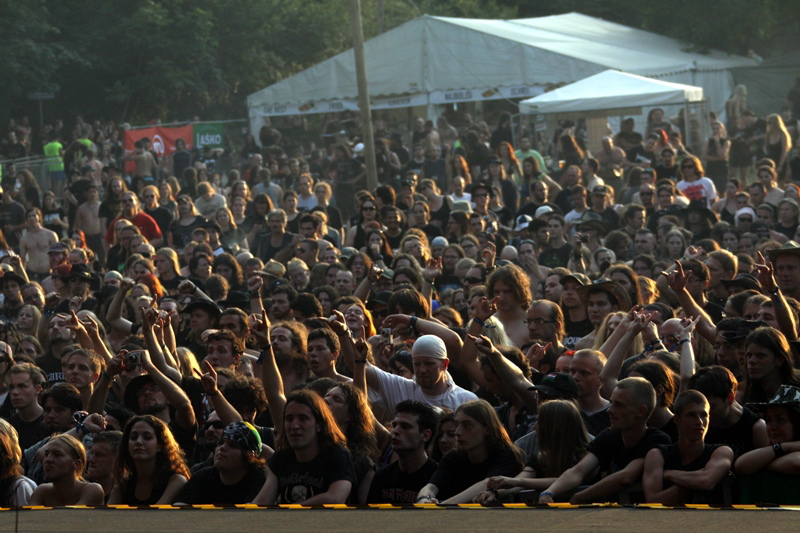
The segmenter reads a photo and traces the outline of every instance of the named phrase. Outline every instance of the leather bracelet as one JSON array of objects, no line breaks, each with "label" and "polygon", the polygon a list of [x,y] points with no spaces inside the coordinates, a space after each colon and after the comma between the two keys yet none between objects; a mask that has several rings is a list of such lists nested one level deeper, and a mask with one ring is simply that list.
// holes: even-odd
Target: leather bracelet
[{"label": "leather bracelet", "polygon": [[410,330],[410,334],[413,335],[416,333],[416,324],[418,320],[418,317],[414,316],[413,315],[410,319],[409,326]]}]

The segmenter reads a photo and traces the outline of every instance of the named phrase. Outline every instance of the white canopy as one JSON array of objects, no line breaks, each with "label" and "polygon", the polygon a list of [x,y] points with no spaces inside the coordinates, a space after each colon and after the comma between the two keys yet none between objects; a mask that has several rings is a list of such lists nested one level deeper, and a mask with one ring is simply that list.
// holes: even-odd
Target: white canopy
[{"label": "white canopy", "polygon": [[[376,109],[505,98],[526,98],[542,94],[548,87],[576,81],[609,69],[618,69],[640,75],[700,86],[717,107],[721,107],[733,88],[729,68],[756,65],[755,60],[714,51],[704,55],[687,51],[683,42],[576,13],[506,21],[422,16],[365,42],[365,54],[370,96]],[[263,116],[329,112],[357,108],[357,89],[353,53],[351,49],[248,96],[248,105],[252,129],[259,127]]]},{"label": "white canopy", "polygon": [[613,70],[608,70],[549,92],[520,102],[520,112],[527,114],[565,113],[583,111],[626,109],[636,107],[659,106],[673,104],[682,104],[686,102],[699,102],[703,100],[703,88],[662,81]]}]

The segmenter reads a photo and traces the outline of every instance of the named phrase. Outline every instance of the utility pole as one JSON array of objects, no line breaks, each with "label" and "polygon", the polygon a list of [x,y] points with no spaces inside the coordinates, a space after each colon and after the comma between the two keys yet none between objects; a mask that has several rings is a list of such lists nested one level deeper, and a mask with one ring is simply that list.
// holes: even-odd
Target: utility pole
[{"label": "utility pole", "polygon": [[360,0],[351,0],[351,29],[353,36],[354,57],[356,69],[359,107],[360,111],[363,142],[364,146],[367,171],[367,187],[371,192],[377,188],[377,170],[372,122],[364,53],[364,41],[360,5]]}]

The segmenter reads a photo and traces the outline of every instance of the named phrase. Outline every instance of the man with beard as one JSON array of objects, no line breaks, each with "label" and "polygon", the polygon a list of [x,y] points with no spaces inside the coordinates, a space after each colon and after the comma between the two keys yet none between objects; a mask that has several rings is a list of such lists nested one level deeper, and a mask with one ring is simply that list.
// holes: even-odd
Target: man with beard
[{"label": "man with beard", "polygon": [[163,374],[153,363],[147,350],[142,350],[126,354],[129,361],[137,360],[146,374],[133,378],[125,388],[124,397],[124,403],[125,407],[136,414],[149,414],[158,418],[168,425],[181,448],[190,456],[195,442],[196,422],[195,413],[188,395],[174,382]]},{"label": "man with beard", "polygon": [[105,240],[109,245],[113,244],[115,222],[123,218],[129,221],[140,230],[142,234],[156,249],[164,245],[164,240],[163,235],[156,221],[149,215],[141,211],[138,198],[134,192],[129,191],[122,194],[122,199],[123,209],[121,215],[111,223],[105,236]]},{"label": "man with beard", "polygon": [[244,421],[238,421],[230,424],[224,429],[214,451],[213,465],[197,471],[186,484],[176,498],[176,505],[211,504],[242,504],[251,502],[262,488],[266,479],[263,460],[260,456],[262,445],[259,433],[253,425]]},{"label": "man with beard", "polygon": [[302,323],[291,321],[282,321],[274,324],[270,329],[270,340],[273,352],[285,386],[285,390],[293,390],[296,385],[307,382],[309,375],[309,365],[306,357],[307,351],[307,341],[308,331]]},{"label": "man with beard", "polygon": [[74,264],[71,268],[67,280],[69,287],[69,297],[61,302],[55,309],[55,313],[69,313],[70,309],[70,302],[80,300],[80,309],[85,310],[94,311],[97,306],[98,301],[91,296],[90,286],[94,278],[88,266],[84,264]]},{"label": "man with beard", "polygon": [[51,385],[65,381],[60,356],[64,348],[75,343],[76,335],[75,330],[68,327],[70,317],[65,314],[56,314],[50,320],[47,331],[49,344],[49,351],[45,352],[37,361],[38,366],[44,371],[47,383]]},{"label": "man with beard", "polygon": [[292,319],[291,306],[291,302],[297,297],[297,292],[289,283],[282,282],[278,285],[276,281],[277,286],[272,289],[271,296],[272,304],[269,310],[270,314],[270,319],[274,322]]},{"label": "man with beard", "polygon": [[393,451],[397,454],[399,460],[379,470],[373,477],[366,503],[388,503],[400,505],[416,502],[419,490],[426,485],[437,468],[437,464],[426,454],[426,448],[433,438],[436,430],[437,416],[434,408],[425,403],[412,400],[404,400],[395,407],[396,415],[392,422],[391,442]]}]

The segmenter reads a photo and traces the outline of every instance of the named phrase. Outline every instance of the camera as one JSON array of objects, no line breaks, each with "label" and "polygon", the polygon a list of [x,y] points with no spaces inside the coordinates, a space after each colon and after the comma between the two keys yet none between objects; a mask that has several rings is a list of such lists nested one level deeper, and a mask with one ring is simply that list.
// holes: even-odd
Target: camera
[{"label": "camera", "polygon": [[589,242],[589,236],[585,234],[582,234],[580,237],[580,241],[585,244]]},{"label": "camera", "polygon": [[73,416],[73,418],[76,424],[81,424],[89,417],[88,413],[84,412],[76,412]]},{"label": "camera", "polygon": [[131,352],[126,355],[126,362],[128,366],[135,366],[141,364],[141,355],[142,355],[140,351],[134,351],[136,352]]},{"label": "camera", "polygon": [[392,330],[391,328],[382,328],[381,331],[381,335],[388,340],[389,343],[393,343],[393,339]]}]

